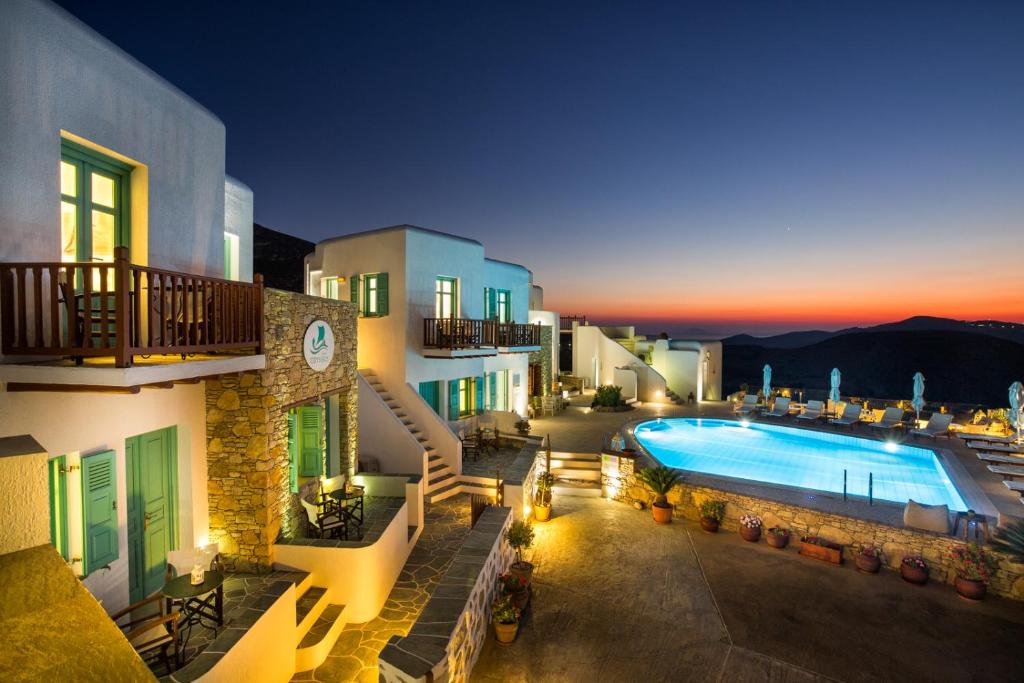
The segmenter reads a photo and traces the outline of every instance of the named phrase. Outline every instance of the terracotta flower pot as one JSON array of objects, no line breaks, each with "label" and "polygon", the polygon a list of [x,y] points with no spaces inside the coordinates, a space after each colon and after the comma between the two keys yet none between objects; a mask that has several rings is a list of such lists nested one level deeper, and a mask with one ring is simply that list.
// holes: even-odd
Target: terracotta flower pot
[{"label": "terracotta flower pot", "polygon": [[514,641],[517,634],[518,623],[507,624],[499,623],[494,623],[496,639],[499,643],[508,644]]},{"label": "terracotta flower pot", "polygon": [[712,533],[716,533],[719,528],[720,522],[716,519],[709,517],[700,517],[700,523],[701,527],[705,532]]},{"label": "terracotta flower pot", "polygon": [[987,590],[987,586],[984,581],[965,579],[958,576],[955,581],[955,587],[958,594],[963,597],[970,600],[981,600],[985,597]]},{"label": "terracotta flower pot", "polygon": [[533,510],[536,521],[543,522],[550,520],[551,509],[551,505],[535,505]]},{"label": "terracotta flower pot", "polygon": [[756,543],[760,540],[761,534],[761,527],[754,527],[740,526],[740,536],[746,541]]},{"label": "terracotta flower pot", "polygon": [[656,503],[651,506],[652,517],[657,524],[666,524],[671,523],[673,510],[672,506],[667,504],[661,505]]},{"label": "terracotta flower pot", "polygon": [[524,585],[529,586],[532,579],[532,574],[534,569],[533,564],[525,561],[520,563],[513,563],[509,569],[509,573],[520,578],[521,581]]},{"label": "terracotta flower pot", "polygon": [[510,594],[514,606],[521,611],[526,608],[530,600],[531,594],[529,589],[525,589],[523,590],[517,591]]},{"label": "terracotta flower pot", "polygon": [[917,585],[923,585],[927,583],[929,575],[927,571],[918,567],[901,564],[900,569],[901,577],[908,582]]},{"label": "terracotta flower pot", "polygon": [[881,565],[881,559],[877,556],[872,556],[858,553],[855,557],[855,563],[858,571],[862,573],[868,573],[873,574],[879,572]]},{"label": "terracotta flower pot", "polygon": [[766,537],[767,542],[772,548],[783,549],[788,545],[790,538],[790,534],[780,534],[768,533]]}]

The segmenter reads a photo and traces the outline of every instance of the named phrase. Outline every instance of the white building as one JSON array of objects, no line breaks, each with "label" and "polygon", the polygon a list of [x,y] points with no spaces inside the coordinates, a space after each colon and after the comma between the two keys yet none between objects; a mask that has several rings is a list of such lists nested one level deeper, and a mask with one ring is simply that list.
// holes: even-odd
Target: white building
[{"label": "white building", "polygon": [[[216,286],[220,295],[252,295],[260,289],[252,280],[252,192],[225,174],[225,126],[214,115],[61,9],[39,0],[8,0],[0,5],[0,147],[3,159],[0,169],[0,437],[29,434],[50,454],[54,543],[89,589],[111,612],[161,587],[167,549],[205,544],[208,532],[205,401],[201,377],[263,367],[257,332],[252,328],[226,336],[221,324],[228,308],[208,306]],[[230,307],[231,314],[259,314],[256,299]],[[206,359],[201,354],[228,349],[235,355]],[[181,354],[199,354],[184,363]]]},{"label": "white building", "polygon": [[358,349],[360,370],[364,383],[360,392],[360,458],[369,455],[379,459],[383,471],[425,473],[429,500],[436,500],[468,490],[470,482],[462,477],[460,434],[486,424],[509,434],[519,417],[527,415],[530,390],[529,354],[540,350],[540,325],[530,323],[531,273],[522,266],[485,257],[483,244],[473,240],[406,224],[324,240],[306,260],[307,292],[358,302],[360,308]]}]

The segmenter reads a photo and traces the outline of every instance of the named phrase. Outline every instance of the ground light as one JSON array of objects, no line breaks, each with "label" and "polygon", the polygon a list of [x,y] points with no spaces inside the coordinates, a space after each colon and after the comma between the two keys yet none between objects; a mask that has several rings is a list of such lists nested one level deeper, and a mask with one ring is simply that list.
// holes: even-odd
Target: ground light
[{"label": "ground light", "polygon": [[887,452],[894,453],[897,451],[897,443],[890,441],[886,441],[884,447]]}]

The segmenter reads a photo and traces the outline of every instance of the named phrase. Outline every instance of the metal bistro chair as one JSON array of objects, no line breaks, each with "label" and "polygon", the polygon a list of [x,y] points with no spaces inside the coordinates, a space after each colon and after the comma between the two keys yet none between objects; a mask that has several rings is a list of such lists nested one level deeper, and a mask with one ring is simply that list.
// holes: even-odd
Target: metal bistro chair
[{"label": "metal bistro chair", "polygon": [[479,436],[476,432],[467,436],[464,431],[459,433],[459,438],[462,445],[463,458],[471,456],[474,461],[478,460],[481,452],[481,446]]}]

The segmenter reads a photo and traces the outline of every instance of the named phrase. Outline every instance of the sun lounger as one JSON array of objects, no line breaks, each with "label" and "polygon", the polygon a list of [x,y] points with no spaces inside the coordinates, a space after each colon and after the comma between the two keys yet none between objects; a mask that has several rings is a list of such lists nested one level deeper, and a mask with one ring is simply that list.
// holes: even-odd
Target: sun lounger
[{"label": "sun lounger", "polygon": [[1021,482],[1013,480],[1004,480],[1003,483],[1007,488],[1014,492],[1024,494],[1024,482]]},{"label": "sun lounger", "polygon": [[974,441],[970,441],[966,444],[970,448],[995,452],[1016,453],[1024,455],[1024,446],[1011,445],[1007,444],[997,444]]},{"label": "sun lounger", "polygon": [[822,401],[814,400],[807,401],[807,403],[802,413],[795,415],[798,420],[815,421],[822,417],[824,406]]},{"label": "sun lounger", "polygon": [[850,426],[859,423],[862,411],[862,405],[858,404],[853,404],[847,403],[841,416],[830,421],[832,425]]},{"label": "sun lounger", "polygon": [[988,465],[988,470],[1005,478],[1011,478],[1024,477],[1024,466],[1000,465]]},{"label": "sun lounger", "polygon": [[901,408],[893,407],[888,407],[884,412],[882,417],[879,422],[870,423],[870,428],[881,429],[889,431],[902,424],[904,412]]},{"label": "sun lounger", "polygon": [[790,406],[791,399],[786,397],[778,397],[775,401],[772,410],[766,413],[765,415],[771,417],[783,417],[788,415]]},{"label": "sun lounger", "polygon": [[997,443],[1008,444],[1016,441],[1016,435],[1004,436],[1000,436],[962,432],[958,432],[957,436],[966,441],[980,441],[990,443]]},{"label": "sun lounger", "polygon": [[742,403],[737,407],[736,412],[739,415],[749,415],[755,413],[758,409],[758,398],[756,394],[746,394],[743,399]]},{"label": "sun lounger", "polygon": [[939,436],[944,436],[948,438],[950,435],[950,426],[952,421],[953,415],[948,413],[933,413],[924,428],[918,429],[914,429],[910,431],[911,435],[928,437],[933,439]]},{"label": "sun lounger", "polygon": [[1006,464],[1015,464],[1024,466],[1024,455],[1021,456],[998,454],[981,451],[977,453],[978,459],[984,462],[990,462]]}]

